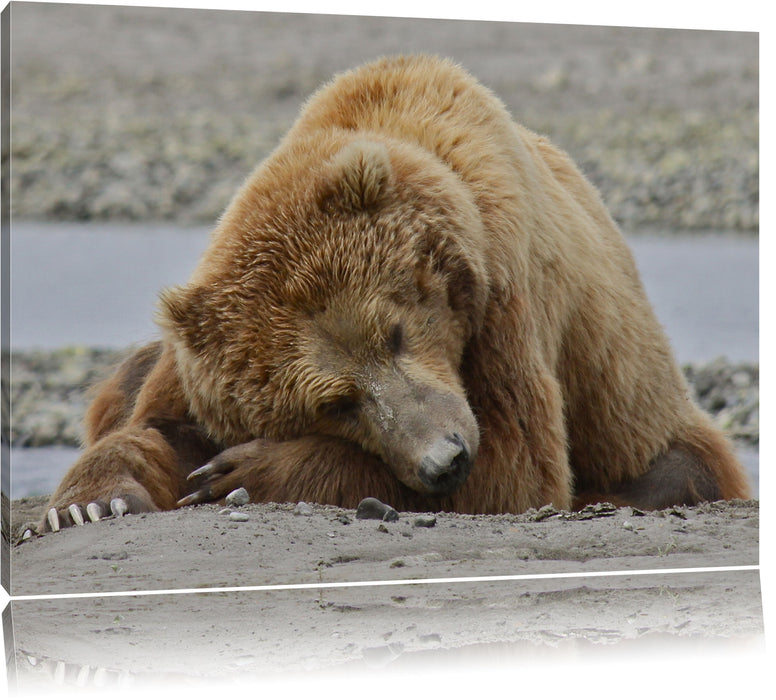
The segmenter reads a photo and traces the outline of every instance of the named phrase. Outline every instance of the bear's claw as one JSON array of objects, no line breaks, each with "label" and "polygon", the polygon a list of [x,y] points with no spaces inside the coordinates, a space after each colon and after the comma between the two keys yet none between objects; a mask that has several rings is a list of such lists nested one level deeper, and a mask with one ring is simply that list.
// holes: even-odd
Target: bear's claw
[{"label": "bear's claw", "polygon": [[119,517],[124,515],[128,510],[128,506],[126,501],[122,498],[113,498],[110,502],[110,508],[113,516]]},{"label": "bear's claw", "polygon": [[233,470],[234,466],[229,462],[225,460],[221,460],[217,461],[211,461],[188,474],[187,480],[192,480],[201,477],[209,478],[215,476],[225,474]]},{"label": "bear's claw", "polygon": [[47,521],[50,528],[52,532],[58,532],[60,529],[60,525],[59,516],[56,508],[51,508],[47,514]]},{"label": "bear's claw", "polygon": [[230,483],[235,479],[224,479],[234,472],[235,466],[233,461],[221,458],[217,458],[193,471],[188,475],[187,480],[194,480],[199,479],[205,483],[201,488],[176,502],[178,507],[215,501],[232,491],[236,487]]},{"label": "bear's claw", "polygon": [[181,507],[189,505],[194,505],[206,502],[212,500],[212,492],[210,488],[206,486],[193,493],[186,496],[178,501],[176,506]]},{"label": "bear's claw", "polygon": [[103,509],[97,502],[92,502],[87,505],[86,511],[89,518],[92,522],[96,522],[102,518],[104,513]]},{"label": "bear's claw", "polygon": [[76,504],[71,504],[68,509],[68,511],[75,525],[79,526],[83,526],[85,523],[82,511],[80,506]]}]

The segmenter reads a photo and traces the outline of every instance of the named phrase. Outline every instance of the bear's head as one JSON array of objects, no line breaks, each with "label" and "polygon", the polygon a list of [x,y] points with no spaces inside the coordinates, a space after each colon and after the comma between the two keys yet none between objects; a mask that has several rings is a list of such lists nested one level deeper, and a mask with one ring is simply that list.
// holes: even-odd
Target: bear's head
[{"label": "bear's head", "polygon": [[299,142],[280,150],[254,173],[227,210],[189,284],[163,292],[158,321],[175,349],[180,377],[194,416],[227,445],[260,437],[282,441],[310,434],[338,436],[378,456],[401,482],[420,493],[448,494],[466,479],[478,451],[479,431],[460,371],[465,349],[481,324],[488,292],[482,226],[474,201],[455,173],[424,151],[386,140],[356,140],[341,135],[325,144]]}]

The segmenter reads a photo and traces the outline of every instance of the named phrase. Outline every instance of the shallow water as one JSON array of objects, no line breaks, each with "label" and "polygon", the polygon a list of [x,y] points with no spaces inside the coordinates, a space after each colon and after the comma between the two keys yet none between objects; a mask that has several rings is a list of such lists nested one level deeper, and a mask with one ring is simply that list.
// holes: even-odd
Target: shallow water
[{"label": "shallow water", "polygon": [[[209,228],[182,228],[169,225],[63,224],[14,223],[12,230],[11,343],[17,349],[61,347],[68,344],[120,348],[156,337],[153,315],[158,291],[164,287],[185,282],[208,241]],[[680,362],[705,362],[721,355],[732,361],[758,362],[758,239],[711,234],[686,236],[637,235],[629,238],[645,287]],[[12,449],[12,498],[51,492],[78,453],[71,448]],[[759,455],[757,449],[744,449],[740,455],[758,485]]]},{"label": "shallow water", "polygon": [[121,348],[157,337],[157,331],[153,321],[157,295],[161,288],[185,282],[207,242],[208,230],[200,227],[191,229],[161,225],[44,224],[14,223],[11,232],[11,343],[13,348],[54,348],[69,345]]},{"label": "shallow water", "polygon": [[721,355],[732,361],[759,362],[759,243],[756,237],[727,236],[715,233],[709,234],[673,236],[637,235],[628,239],[649,298],[671,341],[679,362],[704,362]]},{"label": "shallow water", "polygon": [[33,448],[11,448],[10,452],[11,462],[11,499],[51,494],[55,489],[68,469],[75,461],[80,453],[77,448],[60,446]]},{"label": "shallow water", "polygon": [[[72,344],[119,348],[149,340],[158,335],[153,320],[158,290],[186,281],[208,241],[208,228],[182,228],[169,225],[63,224],[15,223],[12,228],[11,340],[13,348],[51,348]],[[635,235],[629,238],[646,290],[681,362],[706,361],[722,354],[732,361],[758,361],[758,242],[757,238],[710,234],[686,236]]]}]

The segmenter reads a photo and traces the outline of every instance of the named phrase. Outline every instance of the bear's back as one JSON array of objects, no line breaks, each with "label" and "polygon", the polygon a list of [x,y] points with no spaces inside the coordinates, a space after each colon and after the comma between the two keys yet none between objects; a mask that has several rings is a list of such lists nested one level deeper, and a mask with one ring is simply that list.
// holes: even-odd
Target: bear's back
[{"label": "bear's back", "polygon": [[486,176],[487,164],[492,163],[499,173],[493,173],[494,180],[503,178],[503,168],[514,169],[515,159],[526,165],[530,160],[523,146],[523,134],[502,103],[493,93],[452,61],[430,56],[401,56],[382,59],[336,77],[311,97],[287,138],[294,140],[310,132],[336,130],[368,132],[407,143],[411,142],[429,151],[448,164],[467,183],[482,182]]}]

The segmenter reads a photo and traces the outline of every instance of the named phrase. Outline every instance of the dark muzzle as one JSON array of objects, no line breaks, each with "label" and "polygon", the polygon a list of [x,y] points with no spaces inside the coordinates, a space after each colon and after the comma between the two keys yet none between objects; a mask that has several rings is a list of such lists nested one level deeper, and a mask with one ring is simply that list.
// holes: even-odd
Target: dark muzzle
[{"label": "dark muzzle", "polygon": [[430,493],[441,495],[452,493],[456,489],[465,481],[469,474],[474,460],[463,438],[457,433],[452,433],[434,443],[421,461],[419,477]]}]

